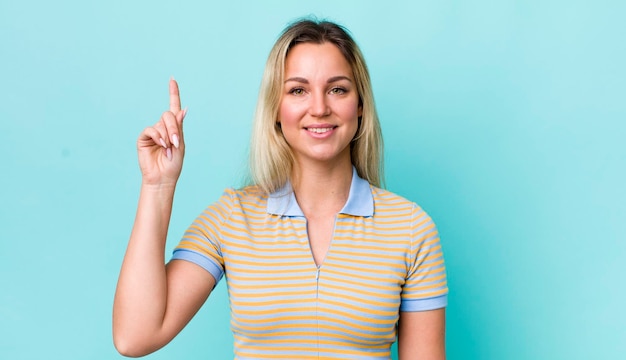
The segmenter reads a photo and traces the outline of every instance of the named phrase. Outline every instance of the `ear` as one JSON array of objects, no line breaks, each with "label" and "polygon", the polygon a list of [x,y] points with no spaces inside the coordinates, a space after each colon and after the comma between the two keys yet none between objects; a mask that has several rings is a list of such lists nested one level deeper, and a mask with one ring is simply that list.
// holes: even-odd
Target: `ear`
[{"label": "ear", "polygon": [[363,111],[363,107],[362,104],[359,104],[358,109],[358,117],[361,118],[362,116]]}]

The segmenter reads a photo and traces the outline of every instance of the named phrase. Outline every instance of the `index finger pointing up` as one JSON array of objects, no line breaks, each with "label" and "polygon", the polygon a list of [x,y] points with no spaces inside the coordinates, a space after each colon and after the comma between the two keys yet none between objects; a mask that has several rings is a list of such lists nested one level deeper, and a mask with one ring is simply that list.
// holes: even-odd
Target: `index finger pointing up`
[{"label": "index finger pointing up", "polygon": [[181,105],[178,85],[176,81],[172,78],[173,79],[170,79],[169,87],[170,103],[170,110],[174,115],[178,114],[181,110]]}]

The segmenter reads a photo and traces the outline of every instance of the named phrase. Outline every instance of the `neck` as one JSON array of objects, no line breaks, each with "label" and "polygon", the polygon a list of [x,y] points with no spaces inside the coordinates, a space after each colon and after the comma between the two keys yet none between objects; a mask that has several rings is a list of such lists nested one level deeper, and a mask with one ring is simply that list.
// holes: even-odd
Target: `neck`
[{"label": "neck", "polygon": [[298,203],[304,214],[307,218],[320,216],[335,215],[342,209],[348,198],[352,177],[352,165],[349,158],[347,160],[333,164],[305,164],[300,163],[296,168],[292,177],[292,186]]}]

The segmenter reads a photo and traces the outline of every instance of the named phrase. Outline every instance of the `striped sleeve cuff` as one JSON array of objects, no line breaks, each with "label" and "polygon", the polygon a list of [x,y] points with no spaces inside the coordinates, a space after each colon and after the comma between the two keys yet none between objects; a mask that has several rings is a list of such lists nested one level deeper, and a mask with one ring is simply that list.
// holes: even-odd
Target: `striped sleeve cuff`
[{"label": "striped sleeve cuff", "polygon": [[448,302],[447,294],[431,298],[423,299],[407,300],[403,300],[400,306],[400,311],[408,312],[423,311],[432,310],[446,307]]},{"label": "striped sleeve cuff", "polygon": [[220,281],[224,273],[220,266],[216,264],[213,260],[197,252],[185,249],[175,249],[171,259],[174,260],[183,260],[191,262],[201,267],[207,271],[215,278],[216,284]]}]

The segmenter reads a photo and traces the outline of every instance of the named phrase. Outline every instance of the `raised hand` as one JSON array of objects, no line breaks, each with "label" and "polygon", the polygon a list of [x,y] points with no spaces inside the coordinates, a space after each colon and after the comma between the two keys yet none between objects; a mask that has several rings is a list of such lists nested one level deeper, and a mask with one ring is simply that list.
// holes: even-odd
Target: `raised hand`
[{"label": "raised hand", "polygon": [[181,110],[181,105],[179,91],[177,82],[171,78],[169,85],[170,109],[162,114],[160,120],[150,127],[145,128],[138,138],[137,142],[138,156],[144,184],[153,185],[175,185],[181,172],[185,149],[183,133],[183,123],[187,110]]}]

